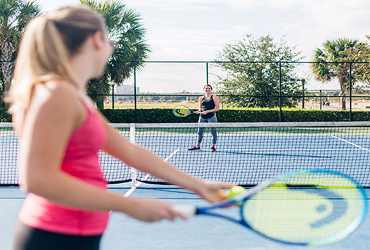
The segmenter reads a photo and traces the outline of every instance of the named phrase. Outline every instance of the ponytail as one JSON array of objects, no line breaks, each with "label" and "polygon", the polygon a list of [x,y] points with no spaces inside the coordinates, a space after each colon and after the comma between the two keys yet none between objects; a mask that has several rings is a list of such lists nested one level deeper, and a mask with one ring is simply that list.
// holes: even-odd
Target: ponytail
[{"label": "ponytail", "polygon": [[70,8],[63,8],[49,15],[38,17],[32,20],[27,26],[20,45],[20,49],[17,57],[14,75],[14,83],[8,96],[6,101],[11,103],[9,113],[15,113],[18,109],[25,110],[28,106],[31,99],[33,89],[36,85],[47,81],[59,79],[77,85],[77,83],[70,67],[69,60],[78,53],[80,48],[90,35],[97,31],[104,31],[104,22],[101,16],[97,14],[88,7],[72,7]]}]

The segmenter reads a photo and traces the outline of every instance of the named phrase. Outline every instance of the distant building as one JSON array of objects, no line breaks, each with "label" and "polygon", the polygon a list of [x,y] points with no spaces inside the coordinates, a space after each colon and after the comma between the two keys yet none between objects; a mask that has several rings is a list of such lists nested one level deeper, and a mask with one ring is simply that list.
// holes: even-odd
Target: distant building
[{"label": "distant building", "polygon": [[[116,97],[118,101],[131,101],[134,99],[131,97],[123,96],[119,96],[121,94],[134,94],[134,85],[122,85],[120,86],[115,86],[115,94],[118,95],[117,97]],[[140,92],[139,87],[136,87],[136,93],[138,94]]]},{"label": "distant building", "polygon": [[336,96],[340,95],[340,90],[338,89],[321,89],[323,90],[317,89],[306,89],[305,92],[307,94],[311,94],[320,95],[321,93],[321,96]]},{"label": "distant building", "polygon": [[[133,94],[134,92],[134,85],[122,85],[120,86],[115,86],[115,93],[120,94]],[[136,87],[136,93],[139,93],[139,87]]]}]

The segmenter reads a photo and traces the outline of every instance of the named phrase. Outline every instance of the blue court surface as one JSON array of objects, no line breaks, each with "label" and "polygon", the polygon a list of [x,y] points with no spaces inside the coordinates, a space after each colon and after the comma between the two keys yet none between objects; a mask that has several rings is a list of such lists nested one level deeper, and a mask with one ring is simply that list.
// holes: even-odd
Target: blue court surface
[{"label": "blue court surface", "polygon": [[[234,223],[222,219],[205,216],[190,217],[187,221],[178,220],[171,222],[165,221],[154,223],[144,223],[131,218],[124,214],[112,213],[108,228],[102,240],[101,249],[106,250],[124,249],[131,250],[160,250],[170,249],[183,250],[203,249],[207,250],[224,249],[244,249],[257,250],[268,249],[279,250],[292,249],[296,250],[307,249],[307,247],[293,246],[279,243],[266,239],[255,233]],[[26,195],[16,187],[0,187],[0,250],[8,250],[12,248],[12,240],[13,228],[17,221],[17,216]],[[142,184],[132,193],[131,197],[144,198],[161,198],[171,203],[205,205],[205,202],[192,193],[175,186]],[[370,216],[368,215],[359,229],[345,239],[336,243],[319,247],[310,247],[310,249],[333,250],[356,250],[369,249],[370,241]],[[132,183],[110,185],[111,191],[125,194],[131,187]],[[233,207],[222,211],[231,216],[238,216],[238,208]],[[370,195],[370,190],[366,189],[367,194]]]},{"label": "blue court surface", "polygon": [[[151,134],[145,135],[138,131],[135,142],[150,149],[164,159],[173,154],[168,161],[180,169],[202,179],[210,179],[247,185],[255,185],[266,179],[291,170],[317,168],[335,170],[349,175],[363,186],[370,187],[370,134],[367,128],[360,128],[354,132],[336,129],[323,129],[319,127],[313,130],[297,128],[292,130],[250,131],[248,135],[244,135],[238,130],[233,134],[228,130],[218,130],[217,152],[210,152],[211,138],[210,133],[206,134],[200,151],[188,151],[187,148],[194,146],[196,139],[196,129],[190,133],[166,132],[162,134]],[[107,230],[102,240],[101,249],[106,250],[122,249],[133,250],[147,249],[154,250],[161,249],[182,250],[249,249],[258,250],[267,249],[280,250],[291,249],[298,250],[308,248],[277,243],[263,237],[252,231],[234,223],[218,218],[207,216],[197,216],[184,221],[179,219],[174,222],[143,223],[123,214],[113,213]],[[12,249],[12,235],[19,211],[26,195],[16,187],[0,187],[0,250]],[[205,201],[188,191],[171,185],[143,184],[132,193],[131,197],[146,198],[160,198],[176,204],[187,204],[206,205]],[[0,184],[14,184],[18,183],[17,164],[18,145],[16,137],[11,130],[0,136]],[[368,214],[360,228],[347,238],[334,244],[318,247],[313,247],[310,249],[335,250],[355,250],[370,249],[370,217]],[[131,180],[131,170],[121,162],[101,153],[102,167],[108,181]],[[124,194],[133,186],[132,181],[122,184],[110,184],[111,191]],[[234,207],[222,211],[234,217],[238,217],[238,208]],[[145,174],[139,173],[137,178],[142,179]],[[153,177],[149,177],[148,181],[159,181]],[[370,189],[366,189],[366,193],[370,196]]]}]

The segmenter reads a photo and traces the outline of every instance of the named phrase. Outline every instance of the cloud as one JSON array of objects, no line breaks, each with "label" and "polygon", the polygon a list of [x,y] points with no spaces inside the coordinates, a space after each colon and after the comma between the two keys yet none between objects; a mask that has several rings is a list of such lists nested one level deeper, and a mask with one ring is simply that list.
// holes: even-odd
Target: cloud
[{"label": "cloud", "polygon": [[234,8],[236,10],[249,10],[254,8],[260,5],[261,4],[260,2],[262,1],[248,0],[227,0],[220,2],[227,6]]},{"label": "cloud", "polygon": [[[190,28],[176,29],[178,28],[157,30],[157,32],[154,36],[150,38],[150,44],[153,48],[153,53],[149,56],[153,60],[166,60],[165,55],[169,56],[171,53],[156,53],[154,52],[160,48],[164,51],[168,51],[177,52],[169,57],[175,60],[214,60],[216,52],[221,50],[225,44],[240,40],[244,35],[250,31],[250,27],[242,25],[235,25],[228,29],[223,30],[215,29],[200,29],[194,30]],[[175,55],[179,57],[176,59]]]},{"label": "cloud", "polygon": [[263,5],[263,2],[266,2],[266,0],[174,0],[154,0],[156,1],[150,0],[127,0],[126,3],[129,4],[131,3],[137,6],[155,7],[164,10],[181,10],[198,9],[202,9],[204,10],[214,8],[212,7],[223,5],[238,10],[242,10],[251,9],[257,6]]},{"label": "cloud", "polygon": [[[311,60],[314,49],[321,46],[327,39],[336,39],[341,37],[356,38],[365,41],[365,35],[370,34],[368,26],[370,19],[368,12],[370,5],[370,0],[228,0],[125,0],[126,7],[135,9],[143,17],[143,24],[147,31],[146,38],[147,42],[152,48],[149,60],[181,61],[214,60],[225,44],[231,44],[241,40],[246,33],[255,36],[265,36],[269,34],[275,39],[279,39],[286,34],[289,45],[296,46],[298,50],[302,50],[306,60]],[[155,81],[155,86],[163,85],[163,82],[168,81],[170,86],[174,83],[178,83],[182,86],[197,84],[192,89],[198,90],[198,82],[204,84],[204,67],[200,69],[193,64],[194,68],[175,69],[171,66],[158,69],[151,68],[149,75],[159,79]],[[79,0],[38,0],[46,12],[61,6],[78,4]],[[201,78],[197,79],[188,79],[187,73],[182,72],[189,72]],[[177,75],[185,75],[178,78],[170,76],[172,70]],[[168,78],[158,78],[161,71]],[[148,76],[148,80],[140,80],[140,82],[152,82]],[[182,82],[181,78],[186,78]]]},{"label": "cloud", "polygon": [[346,1],[338,1],[328,0],[316,5],[307,5],[307,11],[309,11],[313,20],[315,20],[317,25],[316,29],[323,31],[330,36],[334,37],[351,36],[356,36],[354,37],[363,36],[368,30],[368,24],[370,20],[368,13],[368,11],[370,8],[370,2],[366,2],[359,0],[351,1],[350,4]]},{"label": "cloud", "polygon": [[310,14],[305,21],[305,24],[307,28],[306,32],[301,32],[302,39],[308,38],[316,47],[322,46],[325,41],[344,37],[352,39],[359,39],[363,41],[365,40],[365,35],[370,33],[368,27],[368,23],[370,22],[370,18],[368,12],[370,8],[370,1],[355,0],[350,2],[338,0],[339,1],[327,0],[321,3],[320,1],[317,5],[311,4],[307,4],[306,11]]},{"label": "cloud", "polygon": [[42,7],[42,11],[46,13],[50,12],[62,7],[71,6],[75,6],[79,4],[79,0],[65,0],[61,1],[51,0],[37,0],[36,2],[40,4]]},{"label": "cloud", "polygon": [[174,0],[154,0],[156,1],[150,0],[127,0],[126,2],[128,7],[132,2],[132,5],[138,6],[153,7],[163,10],[179,10],[200,9],[208,9],[212,4],[221,2],[223,1],[215,0]]}]

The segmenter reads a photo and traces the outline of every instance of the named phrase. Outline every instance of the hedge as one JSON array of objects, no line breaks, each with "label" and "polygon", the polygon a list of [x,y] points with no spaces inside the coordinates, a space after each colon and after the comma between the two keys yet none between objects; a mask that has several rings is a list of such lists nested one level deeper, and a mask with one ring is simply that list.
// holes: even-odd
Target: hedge
[{"label": "hedge", "polygon": [[[140,123],[184,123],[197,122],[198,117],[197,115],[193,115],[183,118],[179,118],[174,116],[171,109],[137,109],[136,111],[133,109],[106,109],[101,111],[111,123],[131,123],[135,122]],[[252,109],[224,109],[217,112],[218,122],[279,122],[279,109],[262,109],[254,108]],[[282,109],[282,122],[304,122],[327,121],[349,121],[349,111],[321,110]],[[352,111],[352,121],[370,121],[370,111]],[[7,114],[5,109],[0,109],[0,122],[11,122],[11,115]]]},{"label": "hedge", "polygon": [[[129,123],[133,122],[142,123],[179,123],[198,122],[198,115],[193,115],[183,118],[175,117],[172,113],[172,109],[138,109],[136,112],[136,122],[135,119],[135,110],[129,109],[124,110],[102,110],[102,112],[111,123]],[[279,122],[279,109],[268,110],[260,109],[224,109],[217,112],[217,116],[218,122]],[[349,111],[321,110],[310,110],[288,109],[282,109],[282,122],[303,122],[326,121],[349,121]],[[370,121],[370,111],[352,111],[352,121]]]},{"label": "hedge", "polygon": [[9,113],[7,113],[6,109],[2,108],[0,108],[0,122],[10,122],[12,121],[11,116]]}]

